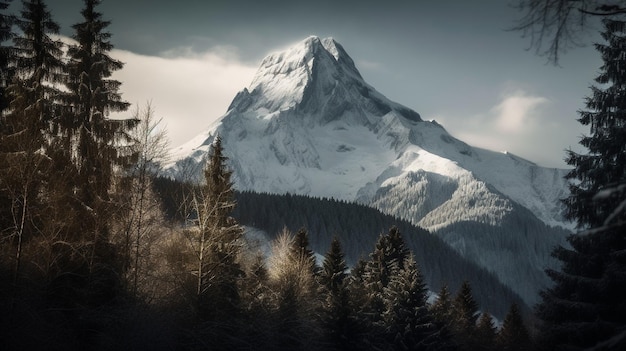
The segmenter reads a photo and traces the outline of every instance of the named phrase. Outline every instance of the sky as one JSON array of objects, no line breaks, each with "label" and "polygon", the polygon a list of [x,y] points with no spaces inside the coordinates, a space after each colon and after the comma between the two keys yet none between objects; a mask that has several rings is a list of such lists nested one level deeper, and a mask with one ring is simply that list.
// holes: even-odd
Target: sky
[{"label": "sky", "polygon": [[[581,41],[588,43],[585,47],[572,49],[563,55],[558,67],[550,64],[529,48],[530,41],[517,32],[506,30],[514,26],[521,13],[512,6],[515,0],[484,0],[474,1],[452,0],[424,1],[316,0],[188,0],[176,1],[154,0],[103,0],[98,9],[111,24],[109,28],[115,49],[110,55],[126,63],[125,67],[113,76],[122,82],[122,96],[133,105],[127,115],[150,102],[157,116],[164,119],[172,147],[178,146],[201,132],[224,113],[237,92],[250,84],[258,66],[265,55],[285,49],[311,35],[335,38],[353,59],[365,80],[385,96],[418,112],[426,120],[436,120],[454,136],[472,145],[498,151],[507,151],[547,167],[564,167],[565,149],[585,152],[577,143],[588,130],[577,122],[577,111],[584,108],[584,100],[602,63],[592,44],[600,38],[594,31]],[[47,2],[53,17],[61,26],[61,35],[72,36],[71,25],[81,21],[82,0],[56,0]]]}]

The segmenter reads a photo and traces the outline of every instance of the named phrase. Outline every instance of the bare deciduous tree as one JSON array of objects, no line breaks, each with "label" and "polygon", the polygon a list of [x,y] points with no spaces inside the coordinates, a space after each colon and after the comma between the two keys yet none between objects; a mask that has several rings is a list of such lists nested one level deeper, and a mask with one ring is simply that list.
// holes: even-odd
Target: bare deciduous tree
[{"label": "bare deciduous tree", "polygon": [[523,37],[530,39],[530,45],[540,56],[546,56],[551,63],[558,64],[561,54],[574,47],[585,45],[583,37],[592,28],[597,18],[626,16],[626,3],[622,0],[519,0],[515,6],[523,14],[512,30],[522,32]]}]

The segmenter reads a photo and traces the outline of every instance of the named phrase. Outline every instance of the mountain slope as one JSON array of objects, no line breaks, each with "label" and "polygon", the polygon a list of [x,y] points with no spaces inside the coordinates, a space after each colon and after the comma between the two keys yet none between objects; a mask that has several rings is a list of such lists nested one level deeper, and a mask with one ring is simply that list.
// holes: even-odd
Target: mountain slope
[{"label": "mountain slope", "polygon": [[[452,136],[438,123],[424,121],[419,114],[386,98],[365,82],[343,47],[332,39],[310,37],[286,51],[270,55],[264,59],[250,86],[237,94],[226,113],[206,131],[186,144],[174,150],[174,161],[168,168],[169,173],[179,178],[198,178],[205,155],[215,135],[219,133],[234,172],[235,186],[240,190],[275,193],[292,193],[354,201],[374,207],[438,233],[462,254],[481,252],[479,263],[521,294],[527,302],[534,303],[537,290],[549,283],[542,270],[556,264],[548,257],[554,243],[562,243],[565,231],[547,226],[570,226],[563,219],[560,200],[567,192],[563,170],[543,168],[518,157],[472,147]],[[525,256],[502,256],[501,248],[521,239],[505,234],[520,232],[515,226],[522,221],[533,228],[548,228],[537,233],[529,232],[526,240],[533,245],[515,245]],[[524,267],[532,281],[520,282],[515,275],[518,267]],[[508,258],[521,263],[512,265],[499,263]],[[476,233],[486,226],[490,228],[486,233]],[[458,245],[460,235],[464,245]]]}]

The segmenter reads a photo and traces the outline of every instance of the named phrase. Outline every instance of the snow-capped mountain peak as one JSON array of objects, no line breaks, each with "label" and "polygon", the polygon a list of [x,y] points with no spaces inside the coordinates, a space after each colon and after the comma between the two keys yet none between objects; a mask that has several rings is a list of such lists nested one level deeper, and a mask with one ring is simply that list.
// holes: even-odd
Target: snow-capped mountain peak
[{"label": "snow-capped mountain peak", "polygon": [[[267,56],[262,62],[251,84],[236,95],[227,112],[205,132],[174,151],[173,161],[167,171],[176,177],[199,176],[205,155],[215,135],[219,133],[234,173],[233,179],[238,189],[274,193],[292,193],[360,202],[411,221],[448,238],[453,246],[499,276],[507,284],[514,287],[522,283],[509,272],[521,269],[515,264],[508,266],[501,262],[503,250],[497,246],[480,247],[475,236],[467,235],[458,228],[479,228],[487,233],[507,225],[506,233],[498,236],[500,241],[514,240],[518,246],[520,237],[505,239],[513,230],[533,241],[546,225],[570,226],[563,219],[560,199],[568,194],[563,170],[544,168],[512,155],[475,148],[453,137],[439,123],[423,121],[418,113],[387,98],[363,80],[353,61],[341,45],[331,38],[321,39],[312,35],[287,50]],[[541,271],[550,265],[552,245],[560,239],[553,236],[541,244],[532,244],[544,251],[532,253],[530,248],[518,248],[519,253],[527,256],[530,283],[518,287],[523,297],[531,303],[539,286],[547,282]]]}]

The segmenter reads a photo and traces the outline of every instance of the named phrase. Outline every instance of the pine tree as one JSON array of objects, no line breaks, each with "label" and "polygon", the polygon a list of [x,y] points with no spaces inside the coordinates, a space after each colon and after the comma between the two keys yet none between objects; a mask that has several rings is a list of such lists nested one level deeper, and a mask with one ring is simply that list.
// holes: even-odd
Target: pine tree
[{"label": "pine tree", "polygon": [[531,348],[531,340],[527,329],[524,323],[517,305],[513,304],[505,318],[497,339],[497,343],[499,350],[508,351],[523,351]]},{"label": "pine tree", "polygon": [[600,202],[592,200],[603,188],[626,183],[626,146],[623,139],[626,134],[626,73],[621,70],[626,59],[623,54],[626,49],[626,23],[621,21],[604,20],[605,31],[601,34],[608,44],[597,44],[596,48],[600,53],[604,62],[596,81],[600,86],[591,86],[592,95],[586,99],[587,110],[580,111],[579,123],[590,127],[590,135],[581,138],[580,144],[589,150],[585,155],[568,150],[566,162],[574,168],[567,174],[567,178],[573,180],[570,184],[570,195],[565,201],[568,217],[576,221],[581,229],[601,227],[607,218],[618,206],[624,198],[619,196],[611,197]]},{"label": "pine tree", "polygon": [[538,317],[542,320],[538,344],[547,349],[558,350],[583,349],[623,349],[626,345],[626,262],[624,253],[626,249],[626,238],[623,234],[626,227],[624,219],[626,206],[626,146],[624,142],[626,133],[626,74],[623,69],[626,64],[626,22],[609,20],[604,20],[604,31],[602,35],[607,43],[595,45],[604,62],[599,75],[596,79],[600,86],[592,87],[592,95],[586,99],[587,110],[580,112],[580,122],[590,127],[590,135],[583,138],[580,143],[588,149],[588,154],[568,153],[568,163],[575,168],[567,176],[573,180],[570,197],[565,200],[570,218],[577,220],[579,226],[583,231],[568,238],[571,248],[559,247],[552,254],[563,263],[560,270],[547,270],[555,285],[541,293],[542,300],[536,308]]},{"label": "pine tree", "polygon": [[42,131],[48,130],[53,131],[57,129],[58,108],[54,105],[61,92],[53,84],[62,83],[65,78],[65,66],[62,59],[63,53],[62,49],[63,43],[58,40],[53,40],[51,36],[59,33],[60,27],[53,19],[45,4],[42,0],[34,0],[32,1],[23,1],[23,8],[21,12],[21,18],[16,18],[15,22],[21,34],[14,38],[14,62],[16,78],[28,89],[22,92],[25,96],[27,102],[35,111],[36,116],[40,122]]},{"label": "pine tree", "polygon": [[461,349],[473,350],[477,348],[476,331],[476,325],[479,314],[478,305],[472,296],[472,292],[470,284],[468,281],[464,281],[453,301],[452,306],[453,307],[451,328],[454,339]]},{"label": "pine tree", "polygon": [[323,265],[319,278],[325,296],[322,302],[321,315],[321,321],[327,338],[330,343],[340,350],[347,350],[353,348],[358,341],[359,328],[356,322],[351,308],[349,292],[347,285],[347,273],[348,267],[345,261],[343,251],[339,240],[335,237],[331,243],[331,247],[324,257]]},{"label": "pine tree", "polygon": [[111,36],[106,30],[110,22],[102,20],[102,15],[94,9],[99,4],[99,0],[84,0],[84,7],[81,12],[84,21],[73,25],[75,45],[70,45],[68,51],[67,78],[65,82],[68,92],[62,95],[66,107],[59,124],[62,137],[61,143],[64,150],[68,150],[67,156],[76,167],[78,175],[77,183],[78,197],[82,205],[85,218],[83,231],[91,234],[93,243],[91,265],[94,259],[104,254],[103,250],[108,243],[110,227],[109,220],[115,207],[111,205],[110,193],[116,169],[128,167],[135,158],[131,148],[123,146],[132,144],[132,139],[129,133],[138,121],[134,119],[115,120],[107,118],[110,112],[125,111],[130,105],[122,100],[119,91],[121,82],[110,79],[113,72],[122,68],[123,64],[119,61],[111,58],[109,54],[113,47],[109,40]]},{"label": "pine tree", "polygon": [[477,343],[479,348],[477,350],[489,351],[490,350],[496,350],[495,344],[496,340],[496,333],[497,329],[495,325],[491,314],[486,312],[481,314],[478,323],[476,330],[476,337],[478,341]]},{"label": "pine tree", "polygon": [[391,282],[393,276],[401,270],[408,258],[409,252],[406,247],[398,229],[396,227],[392,227],[387,234],[381,235],[375,245],[374,251],[370,255],[370,259],[367,263],[365,269],[363,282],[367,298],[361,310],[360,315],[366,317],[367,328],[371,330],[369,338],[373,344],[385,343],[385,322],[383,316],[386,309],[386,297],[385,290]]},{"label": "pine tree", "polygon": [[328,291],[334,293],[338,292],[340,288],[344,285],[344,279],[346,279],[348,267],[346,263],[341,245],[337,237],[334,237],[331,243],[331,246],[324,259],[320,276],[320,281],[323,287]]},{"label": "pine tree", "polygon": [[411,254],[405,261],[404,267],[394,274],[389,284],[385,289],[385,296],[386,308],[384,314],[387,338],[394,350],[433,350],[439,347],[439,343],[437,329],[429,312],[426,304],[427,294],[427,288],[422,275],[413,256]]},{"label": "pine tree", "polygon": [[195,207],[197,212],[198,233],[195,239],[195,246],[197,262],[197,283],[196,292],[198,299],[200,315],[206,317],[218,318],[232,315],[239,307],[240,298],[237,283],[243,272],[239,263],[239,255],[241,248],[241,241],[243,230],[230,215],[235,206],[231,177],[232,173],[226,165],[227,157],[223,154],[224,150],[219,135],[212,144],[204,172],[205,184],[202,188],[199,195],[194,198]]},{"label": "pine tree", "polygon": [[[0,114],[0,189],[10,213],[9,228],[1,228],[9,231],[12,242],[15,248],[14,282],[16,284],[21,267],[23,243],[37,236],[51,242],[58,241],[54,236],[61,231],[59,227],[65,225],[51,221],[45,222],[44,217],[62,208],[64,202],[53,203],[55,187],[60,173],[56,172],[50,156],[54,154],[51,144],[57,113],[56,99],[60,91],[53,86],[62,80],[64,66],[61,59],[61,42],[52,40],[50,35],[58,33],[59,27],[53,20],[42,1],[23,1],[22,18],[12,18],[21,34],[13,37],[14,46],[9,52],[7,65],[13,78],[2,95],[9,98],[9,108]],[[51,261],[41,265],[47,268]],[[46,257],[44,253],[40,252],[39,257]],[[47,250],[51,245],[43,245]]]},{"label": "pine tree", "polygon": [[452,320],[452,298],[447,285],[443,285],[438,294],[437,300],[431,305],[430,309],[434,319],[438,324],[447,328],[451,326]]}]

